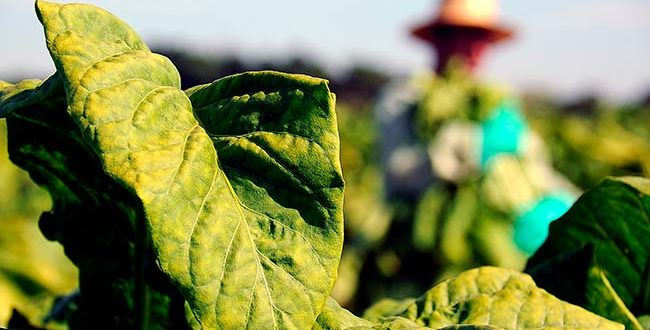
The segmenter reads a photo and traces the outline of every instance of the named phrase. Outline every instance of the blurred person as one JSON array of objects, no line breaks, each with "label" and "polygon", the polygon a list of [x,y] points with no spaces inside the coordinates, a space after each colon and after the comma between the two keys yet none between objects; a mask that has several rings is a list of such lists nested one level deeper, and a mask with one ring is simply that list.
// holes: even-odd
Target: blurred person
[{"label": "blurred person", "polygon": [[[412,122],[432,78],[424,75],[413,77],[408,82],[398,81],[387,88],[378,103],[377,110],[384,138],[382,142],[383,162],[386,166],[387,199],[402,198],[410,199],[417,198],[432,181],[434,176],[430,169],[431,165],[427,153],[421,145]],[[508,40],[515,34],[511,28],[496,25],[498,5],[497,0],[444,0],[433,19],[413,29],[412,35],[430,45],[437,52],[437,60],[433,66],[437,75],[444,76],[454,70],[461,70],[471,74],[476,70],[487,49],[496,43]]]},{"label": "blurred person", "polygon": [[[578,193],[577,189],[553,169],[541,139],[530,130],[516,100],[507,89],[478,82],[473,76],[489,48],[514,37],[514,29],[498,23],[498,2],[494,0],[443,0],[433,19],[413,29],[411,35],[428,44],[436,51],[437,59],[431,72],[389,84],[378,100],[375,110],[381,129],[381,150],[387,201],[397,207],[390,231],[382,245],[370,253],[359,278],[365,278],[360,296],[392,295],[399,297],[427,288],[438,278],[452,275],[468,268],[488,264],[522,270],[526,260],[546,239],[549,223],[563,214],[572,204]],[[377,272],[390,287],[379,293],[371,291],[381,287],[368,278]],[[387,269],[385,260],[392,260],[393,269]],[[394,278],[407,279],[400,282],[390,282]]]},{"label": "blurred person", "polygon": [[460,63],[470,71],[475,70],[479,65],[487,49],[492,45],[511,39],[514,34],[514,29],[496,23],[498,16],[498,4],[496,0],[444,0],[441,5],[437,14],[434,19],[413,29],[411,35],[427,43],[435,49],[437,54],[437,61],[434,68],[438,74],[443,74],[454,58],[461,59]]}]

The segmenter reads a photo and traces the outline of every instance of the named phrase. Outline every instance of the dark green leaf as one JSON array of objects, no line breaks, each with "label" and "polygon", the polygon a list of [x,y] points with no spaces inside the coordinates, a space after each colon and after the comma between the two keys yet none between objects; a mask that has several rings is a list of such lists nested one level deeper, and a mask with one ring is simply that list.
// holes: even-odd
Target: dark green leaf
[{"label": "dark green leaf", "polygon": [[534,256],[529,260],[528,269],[532,269],[542,263],[563,253],[581,248],[588,243],[594,245],[594,260],[623,302],[634,314],[643,314],[650,311],[643,297],[648,294],[648,281],[647,272],[650,259],[650,219],[648,215],[650,208],[650,183],[647,179],[627,177],[606,179],[596,187],[585,193],[565,215],[551,224],[549,238]]},{"label": "dark green leaf", "polygon": [[611,320],[618,322],[624,325],[626,329],[643,330],[642,326],[635,316],[628,309],[611,285],[604,272],[597,267],[590,267],[588,273],[586,296],[586,303],[582,306],[589,310]]},{"label": "dark green leaf", "polygon": [[569,251],[548,260],[529,271],[539,287],[543,288],[562,300],[581,306],[590,311],[614,321],[621,323],[628,329],[642,330],[641,326],[625,305],[612,287],[606,276],[594,261],[594,244],[588,243],[584,248],[573,251]]},{"label": "dark green leaf", "polygon": [[561,299],[582,306],[586,303],[586,298],[585,294],[587,286],[588,274],[588,269],[594,265],[594,245],[589,243],[583,247],[572,251],[568,251],[527,270],[539,287],[544,289]]},{"label": "dark green leaf", "polygon": [[[155,307],[155,323],[163,328],[172,326],[167,315],[171,298],[157,289],[147,293],[151,288],[145,287],[144,277],[161,278],[162,274],[154,267],[152,251],[147,251],[143,230],[144,220],[140,204],[131,193],[103,172],[101,165],[83,141],[79,130],[66,111],[65,98],[50,94],[50,99],[22,99],[21,107],[15,106],[7,118],[10,157],[12,161],[29,172],[33,180],[48,190],[53,198],[53,209],[42,214],[39,223],[42,232],[48,239],[60,241],[67,255],[80,270],[81,305],[79,311],[73,318],[73,327],[87,327],[98,322],[111,327],[136,327],[132,315],[149,315],[140,313],[147,304]],[[40,89],[46,88],[44,84],[34,90],[25,91],[23,95],[42,95]],[[0,111],[7,105],[16,105],[12,96],[0,103]],[[59,94],[64,95],[63,90],[59,84]]]},{"label": "dark green leaf", "polygon": [[64,98],[62,82],[58,75],[55,74],[43,82],[39,80],[33,79],[24,80],[14,85],[0,81],[0,118],[6,117],[16,109],[32,106],[44,102],[51,102],[51,100],[58,98]]}]

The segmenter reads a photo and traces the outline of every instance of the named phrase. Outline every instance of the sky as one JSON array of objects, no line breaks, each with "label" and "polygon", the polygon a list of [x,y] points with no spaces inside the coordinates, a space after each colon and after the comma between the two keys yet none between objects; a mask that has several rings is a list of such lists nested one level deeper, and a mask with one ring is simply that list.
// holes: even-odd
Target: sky
[{"label": "sky", "polygon": [[[161,0],[84,0],[110,11],[129,23],[150,46],[173,45],[203,54],[234,53],[251,60],[270,58],[282,59],[297,55],[312,56],[332,70],[341,70],[355,63],[365,63],[377,66],[393,74],[406,75],[414,71],[427,69],[435,59],[427,46],[409,37],[408,29],[434,16],[438,0],[336,0],[324,1],[302,0],[248,0],[228,1],[206,0],[183,1]],[[518,91],[539,90],[564,98],[578,97],[594,92],[614,101],[633,101],[650,90],[650,0],[554,0],[536,1],[502,0],[500,21],[517,29],[517,37],[513,41],[495,48],[487,55],[479,74],[482,79],[510,84]],[[55,71],[45,48],[42,29],[35,15],[32,0],[0,0],[0,79],[43,78]]]}]

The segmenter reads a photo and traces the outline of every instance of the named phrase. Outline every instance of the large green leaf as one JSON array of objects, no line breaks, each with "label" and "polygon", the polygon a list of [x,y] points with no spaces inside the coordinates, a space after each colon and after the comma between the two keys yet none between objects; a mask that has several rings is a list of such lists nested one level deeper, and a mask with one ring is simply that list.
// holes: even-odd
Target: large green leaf
[{"label": "large green leaf", "polygon": [[[557,221],[551,224],[549,238],[529,261],[527,268],[532,270],[548,260],[567,252],[577,250],[588,244],[594,244],[594,261],[625,305],[636,315],[647,314],[650,310],[650,231],[650,180],[630,177],[606,179],[596,187],[585,193],[567,213]],[[564,271],[572,271],[572,268],[564,267]],[[563,276],[558,272],[559,277]]]},{"label": "large green leaf", "polygon": [[[106,173],[135,194],[142,205],[149,233],[161,268],[181,290],[198,320],[206,328],[227,328],[264,327],[305,329],[311,326],[322,308],[334,282],[342,244],[342,204],[343,184],[338,158],[338,141],[333,99],[324,80],[271,73],[258,73],[227,78],[193,90],[192,97],[200,123],[194,118],[191,101],[179,88],[178,72],[167,59],[150,51],[129,27],[106,12],[87,5],[60,5],[38,1],[37,10],[45,29],[48,47],[65,86],[69,113],[82,132],[83,141],[97,157]],[[276,83],[282,90],[272,89]]]},{"label": "large green leaf", "polygon": [[[235,193],[234,200],[240,207],[254,237],[260,237],[254,243],[260,258],[257,262],[274,282],[268,284],[276,297],[286,305],[296,304],[302,310],[317,314],[323,302],[323,294],[328,294],[332,287],[341,251],[343,182],[338,157],[339,151],[333,95],[329,91],[325,81],[304,76],[288,75],[270,72],[255,72],[228,77],[189,91],[195,114],[212,139],[219,155],[220,164]],[[297,291],[293,294],[284,288],[293,288]],[[244,273],[230,276],[242,277]],[[245,275],[253,278],[256,274]]]},{"label": "large green leaf", "polygon": [[554,329],[561,328],[584,329],[623,329],[622,325],[608,320],[583,309],[560,300],[541,289],[537,288],[531,277],[513,270],[491,267],[481,267],[464,272],[457,276],[439,283],[421,297],[404,308],[398,316],[412,320],[417,323],[434,329],[461,324],[498,326],[508,330],[519,329]]}]

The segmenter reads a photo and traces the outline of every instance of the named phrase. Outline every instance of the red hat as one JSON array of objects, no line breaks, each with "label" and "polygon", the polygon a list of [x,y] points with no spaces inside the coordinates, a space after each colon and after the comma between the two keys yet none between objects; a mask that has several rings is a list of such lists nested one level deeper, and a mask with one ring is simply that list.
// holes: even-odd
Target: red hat
[{"label": "red hat", "polygon": [[497,23],[498,15],[498,0],[443,0],[443,1],[436,16],[430,21],[415,28],[411,31],[412,35],[425,41],[435,44],[435,32],[441,30],[451,28],[467,28],[484,32],[490,42],[494,43],[509,39],[513,36],[514,32],[512,28]]}]

